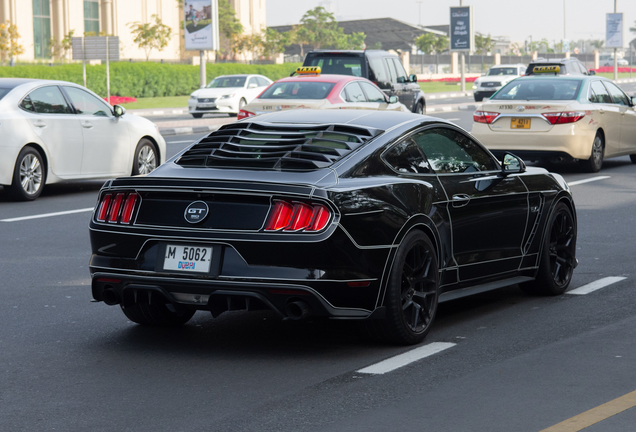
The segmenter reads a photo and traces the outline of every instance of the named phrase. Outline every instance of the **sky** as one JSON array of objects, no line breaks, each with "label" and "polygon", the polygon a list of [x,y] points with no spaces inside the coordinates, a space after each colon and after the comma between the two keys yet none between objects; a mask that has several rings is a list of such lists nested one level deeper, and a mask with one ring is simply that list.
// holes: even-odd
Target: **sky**
[{"label": "sky", "polygon": [[[563,40],[565,31],[565,40],[594,39],[605,39],[605,25],[606,13],[614,12],[614,0],[463,0],[463,6],[473,6],[475,31],[493,36],[508,36],[512,42],[521,42],[531,39],[535,41],[545,38],[551,42]],[[461,0],[272,0],[266,0],[267,26],[297,24],[305,12],[317,6],[322,6],[334,13],[337,20],[351,20],[389,17],[415,25],[441,25],[449,23],[450,6],[459,6]],[[636,33],[629,33],[629,27],[636,27],[636,0],[616,0],[618,12],[624,13],[624,47],[631,40],[636,38]]]}]

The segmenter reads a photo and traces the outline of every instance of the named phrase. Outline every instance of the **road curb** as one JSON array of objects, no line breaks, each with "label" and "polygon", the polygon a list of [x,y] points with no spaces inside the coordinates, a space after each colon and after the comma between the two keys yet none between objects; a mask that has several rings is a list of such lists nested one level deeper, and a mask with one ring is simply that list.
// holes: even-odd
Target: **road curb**
[{"label": "road curb", "polygon": [[442,112],[448,112],[464,110],[474,110],[478,108],[478,104],[463,104],[455,106],[437,106],[433,107],[427,106],[426,110],[426,114]]},{"label": "road curb", "polygon": [[434,99],[453,98],[471,96],[473,96],[473,91],[466,91],[464,92],[460,92],[438,93],[427,93],[425,96],[426,99]]},{"label": "road curb", "polygon": [[218,129],[222,125],[210,125],[208,126],[182,127],[170,128],[160,128],[159,131],[162,136],[169,136],[189,134],[210,132]]}]

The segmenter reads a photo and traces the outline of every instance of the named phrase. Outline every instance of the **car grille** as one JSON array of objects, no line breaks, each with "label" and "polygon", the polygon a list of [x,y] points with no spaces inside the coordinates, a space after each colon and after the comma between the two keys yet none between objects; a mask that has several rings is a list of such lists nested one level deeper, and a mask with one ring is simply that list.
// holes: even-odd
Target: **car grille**
[{"label": "car grille", "polygon": [[204,138],[184,153],[176,162],[181,166],[227,168],[252,168],[282,170],[313,170],[329,166],[383,131],[371,128],[366,128],[343,125],[316,125],[292,127],[268,125],[255,122],[242,122],[225,125]]},{"label": "car grille", "polygon": [[480,85],[483,87],[496,87],[502,85],[498,82],[484,82]]},{"label": "car grille", "polygon": [[208,103],[215,102],[216,98],[198,98],[197,101],[199,103]]}]

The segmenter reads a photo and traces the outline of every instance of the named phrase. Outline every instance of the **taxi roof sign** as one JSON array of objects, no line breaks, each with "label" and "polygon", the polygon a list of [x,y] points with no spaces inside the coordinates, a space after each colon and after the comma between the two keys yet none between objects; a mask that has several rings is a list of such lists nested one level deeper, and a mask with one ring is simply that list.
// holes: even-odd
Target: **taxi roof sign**
[{"label": "taxi roof sign", "polygon": [[320,74],[322,69],[318,66],[310,66],[308,67],[298,67],[296,71],[297,74]]},{"label": "taxi roof sign", "polygon": [[554,74],[560,73],[560,66],[556,65],[552,65],[554,66],[536,66],[532,69],[532,73],[556,73]]}]

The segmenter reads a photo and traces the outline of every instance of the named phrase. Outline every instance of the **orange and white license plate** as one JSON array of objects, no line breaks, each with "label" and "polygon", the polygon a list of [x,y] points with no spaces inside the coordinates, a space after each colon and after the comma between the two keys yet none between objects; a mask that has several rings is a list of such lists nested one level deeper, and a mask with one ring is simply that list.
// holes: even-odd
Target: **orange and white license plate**
[{"label": "orange and white license plate", "polygon": [[511,129],[529,129],[531,124],[531,119],[529,118],[511,118]]}]

